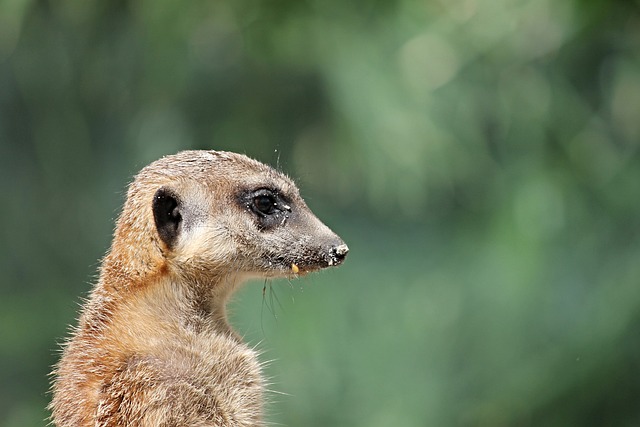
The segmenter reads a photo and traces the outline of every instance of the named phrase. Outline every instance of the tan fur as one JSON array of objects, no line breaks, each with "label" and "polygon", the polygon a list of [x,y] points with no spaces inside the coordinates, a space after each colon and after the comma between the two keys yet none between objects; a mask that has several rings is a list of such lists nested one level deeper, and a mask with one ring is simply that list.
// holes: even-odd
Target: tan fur
[{"label": "tan fur", "polygon": [[[298,272],[304,273],[340,263],[348,251],[345,244],[310,212],[290,179],[265,165],[241,155],[223,152],[187,151],[163,158],[144,168],[130,185],[125,205],[117,223],[111,248],[102,263],[99,280],[81,311],[78,325],[64,349],[62,357],[54,372],[53,397],[50,407],[54,424],[58,426],[263,426],[262,415],[264,381],[256,352],[245,344],[228,324],[225,307],[231,293],[249,277],[282,277]],[[177,234],[161,235],[162,215],[156,212],[154,200],[166,188],[179,202],[180,223]],[[279,196],[276,213],[266,217],[256,210],[259,202],[255,192],[264,188],[273,189]]]}]

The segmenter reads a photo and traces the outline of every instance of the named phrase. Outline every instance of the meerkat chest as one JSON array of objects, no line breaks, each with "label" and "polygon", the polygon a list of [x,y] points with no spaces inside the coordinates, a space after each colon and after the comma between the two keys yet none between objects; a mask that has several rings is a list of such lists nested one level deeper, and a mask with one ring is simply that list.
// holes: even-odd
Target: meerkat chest
[{"label": "meerkat chest", "polygon": [[[122,379],[117,379],[115,383],[127,384],[128,390],[132,389],[131,384],[140,384],[141,399],[146,407],[171,408],[176,417],[177,425],[184,425],[185,420],[191,420],[191,425],[199,425],[198,422],[218,420],[213,425],[246,426],[260,425],[263,402],[263,383],[260,366],[256,352],[232,337],[221,335],[202,333],[181,338],[175,337],[172,344],[166,342],[161,346],[138,352],[128,358],[126,371]],[[165,425],[167,420],[159,418],[162,422],[156,425]]]},{"label": "meerkat chest", "polygon": [[214,329],[207,329],[196,331],[179,326],[169,328],[161,327],[132,343],[133,354],[149,360],[154,360],[158,369],[165,371],[161,376],[171,381],[181,381],[195,384],[232,397],[236,394],[243,395],[247,393],[261,393],[262,383],[262,374],[257,352],[239,339],[235,334]]},{"label": "meerkat chest", "polygon": [[[115,379],[114,383],[131,384],[140,384],[146,401],[157,402],[158,407],[169,405],[181,407],[176,412],[186,419],[198,420],[212,413],[221,420],[235,420],[220,424],[237,426],[258,425],[261,417],[263,397],[263,383],[260,363],[256,351],[241,341],[225,322],[217,322],[207,317],[195,320],[184,310],[177,310],[178,304],[165,304],[162,308],[156,305],[160,299],[156,297],[152,299],[138,299],[135,305],[116,313],[108,335],[125,369],[122,380]],[[150,384],[147,379],[154,379]],[[175,396],[180,396],[177,402]]]},{"label": "meerkat chest", "polygon": [[235,336],[221,334],[201,333],[185,338],[181,344],[171,349],[161,350],[162,358],[175,367],[175,369],[197,378],[206,379],[211,386],[223,388],[225,392],[231,392],[236,387],[248,386],[252,385],[261,386],[261,368],[256,351],[240,341]]}]

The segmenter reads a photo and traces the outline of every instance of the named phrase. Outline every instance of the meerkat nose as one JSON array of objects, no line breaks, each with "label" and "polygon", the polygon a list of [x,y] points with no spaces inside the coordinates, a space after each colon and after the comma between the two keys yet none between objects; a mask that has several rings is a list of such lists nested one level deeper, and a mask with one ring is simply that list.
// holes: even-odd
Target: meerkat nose
[{"label": "meerkat nose", "polygon": [[332,247],[331,252],[331,261],[330,265],[338,265],[342,263],[346,257],[349,251],[349,247],[343,243],[336,246]]},{"label": "meerkat nose", "polygon": [[333,248],[333,251],[337,257],[343,258],[346,256],[349,251],[349,249],[347,245],[343,243]]}]

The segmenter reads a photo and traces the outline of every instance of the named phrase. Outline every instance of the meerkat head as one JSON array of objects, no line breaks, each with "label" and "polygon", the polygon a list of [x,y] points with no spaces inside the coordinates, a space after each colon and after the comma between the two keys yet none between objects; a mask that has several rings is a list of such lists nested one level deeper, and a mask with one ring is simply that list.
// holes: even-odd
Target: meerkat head
[{"label": "meerkat head", "polygon": [[[341,264],[349,251],[347,245],[313,214],[302,199],[296,186],[288,177],[268,166],[242,155],[226,152],[204,151],[185,151],[156,161],[142,170],[130,187],[127,203],[117,228],[144,229],[144,234],[151,234],[154,248],[165,261],[166,266],[175,273],[196,275],[200,278],[225,272],[257,277],[276,277],[309,272]],[[143,210],[147,215],[130,216],[126,213],[131,210]]]}]

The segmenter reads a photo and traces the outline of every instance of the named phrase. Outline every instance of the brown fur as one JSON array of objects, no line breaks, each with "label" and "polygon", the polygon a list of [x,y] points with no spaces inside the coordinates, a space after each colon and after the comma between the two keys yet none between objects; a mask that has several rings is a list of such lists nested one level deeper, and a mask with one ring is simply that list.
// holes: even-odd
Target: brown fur
[{"label": "brown fur", "polygon": [[[99,280],[81,311],[79,321],[54,372],[53,397],[50,407],[54,424],[58,426],[261,426],[264,382],[256,352],[245,344],[228,324],[225,307],[230,295],[245,280],[252,277],[279,277],[312,271],[342,262],[348,250],[345,244],[309,211],[292,180],[265,165],[241,155],[224,152],[187,151],[163,158],[144,168],[130,185],[125,205],[117,223],[111,248],[102,263]],[[261,195],[268,188],[267,207],[260,209]],[[273,213],[263,213],[272,206]]]}]

